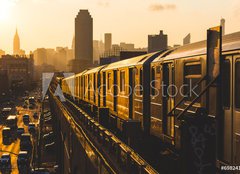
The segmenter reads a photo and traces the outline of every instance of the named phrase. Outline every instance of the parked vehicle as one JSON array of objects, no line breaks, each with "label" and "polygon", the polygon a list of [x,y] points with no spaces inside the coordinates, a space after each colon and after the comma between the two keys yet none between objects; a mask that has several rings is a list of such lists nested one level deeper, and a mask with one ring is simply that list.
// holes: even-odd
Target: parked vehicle
[{"label": "parked vehicle", "polygon": [[1,112],[1,116],[0,120],[4,120],[5,119],[11,114],[12,108],[8,107],[7,108],[3,108]]},{"label": "parked vehicle", "polygon": [[11,129],[9,127],[5,127],[4,129],[3,127],[2,134],[2,141],[4,145],[8,145],[11,144],[12,139],[10,138],[12,137],[11,134]]},{"label": "parked vehicle", "polygon": [[34,134],[36,132],[36,128],[34,123],[29,123],[28,128],[28,130],[30,134]]},{"label": "parked vehicle", "polygon": [[13,131],[17,129],[17,124],[18,118],[17,120],[17,115],[12,115],[8,116],[8,118],[6,119],[6,123],[7,127],[8,127],[12,130],[10,131]]},{"label": "parked vehicle", "polygon": [[5,171],[3,172],[7,171],[11,171],[11,157],[9,153],[5,153],[1,156],[0,161],[0,165],[1,171]]},{"label": "parked vehicle", "polygon": [[25,133],[21,135],[20,142],[20,150],[22,151],[26,151],[30,152],[32,149],[32,144],[31,137],[29,133]]},{"label": "parked vehicle", "polygon": [[29,99],[29,104],[35,105],[36,103],[35,98],[33,97],[29,97],[28,101]]},{"label": "parked vehicle", "polygon": [[27,173],[27,170],[28,172],[30,166],[30,162],[29,155],[27,151],[20,151],[18,155],[17,161],[18,169],[20,173],[24,172]]},{"label": "parked vehicle", "polygon": [[17,132],[17,134],[20,138],[21,136],[24,132],[24,128],[22,127],[18,127]]},{"label": "parked vehicle", "polygon": [[30,122],[30,118],[29,114],[25,114],[24,116],[23,114],[23,121],[25,125],[29,123]]}]

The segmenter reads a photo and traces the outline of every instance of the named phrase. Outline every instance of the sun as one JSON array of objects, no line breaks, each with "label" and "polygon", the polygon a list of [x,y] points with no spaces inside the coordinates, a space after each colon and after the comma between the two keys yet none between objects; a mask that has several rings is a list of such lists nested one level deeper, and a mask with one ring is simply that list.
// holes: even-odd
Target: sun
[{"label": "sun", "polygon": [[0,0],[0,21],[4,21],[9,19],[8,18],[10,17],[11,10],[11,8],[15,3],[15,1],[11,0]]}]

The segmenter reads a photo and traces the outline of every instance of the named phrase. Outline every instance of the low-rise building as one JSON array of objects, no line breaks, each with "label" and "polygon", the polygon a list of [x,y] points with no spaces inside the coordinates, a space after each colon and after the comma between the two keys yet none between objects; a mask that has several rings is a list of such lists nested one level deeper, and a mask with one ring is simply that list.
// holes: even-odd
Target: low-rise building
[{"label": "low-rise building", "polygon": [[0,58],[0,70],[5,71],[7,75],[8,79],[8,86],[13,90],[21,88],[22,89],[29,89],[33,79],[33,57],[31,54],[30,57],[22,56],[15,56],[9,55],[5,55]]}]

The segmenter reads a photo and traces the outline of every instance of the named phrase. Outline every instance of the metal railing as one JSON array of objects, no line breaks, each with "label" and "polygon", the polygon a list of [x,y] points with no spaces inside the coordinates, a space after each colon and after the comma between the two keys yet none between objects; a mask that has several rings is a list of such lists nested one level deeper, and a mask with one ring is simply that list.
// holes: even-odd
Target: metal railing
[{"label": "metal railing", "polygon": [[[109,173],[113,173],[148,174],[158,174],[158,172],[151,166],[139,155],[132,149],[124,143],[113,134],[97,122],[92,118],[85,112],[75,104],[69,100],[66,100],[68,104],[77,116],[77,121],[68,110],[61,102],[58,98],[52,94],[53,99],[61,110],[71,126],[75,134],[81,139],[85,139],[91,147],[94,152],[100,160]],[[92,137],[90,141],[89,134],[91,138]]]}]

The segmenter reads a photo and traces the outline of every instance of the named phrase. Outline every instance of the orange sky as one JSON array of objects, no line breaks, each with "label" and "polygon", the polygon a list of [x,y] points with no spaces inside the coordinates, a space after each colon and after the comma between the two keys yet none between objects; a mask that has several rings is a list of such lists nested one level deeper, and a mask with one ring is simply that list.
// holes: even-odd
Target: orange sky
[{"label": "orange sky", "polygon": [[147,34],[157,34],[161,28],[169,37],[169,45],[178,44],[182,44],[182,39],[190,32],[192,35],[192,41],[204,40],[206,36],[206,30],[210,27],[218,25],[221,17],[226,18],[226,33],[231,33],[236,31],[240,31],[240,1],[238,0],[146,0],[55,0],[0,0],[0,49],[4,50],[8,53],[12,53],[12,41],[17,25],[21,42],[21,48],[28,52],[40,47],[53,48],[57,46],[71,46],[72,39],[74,32],[74,18],[80,9],[89,9],[94,21],[94,39],[97,40],[103,39],[103,34],[107,32],[113,33],[113,43],[118,43],[122,41],[126,42],[135,43],[136,47],[147,47]]}]

